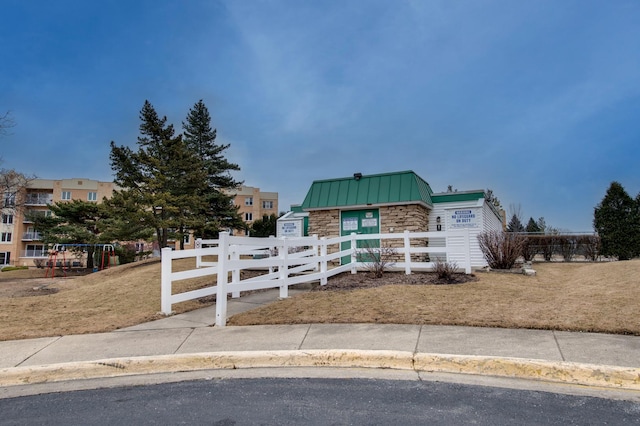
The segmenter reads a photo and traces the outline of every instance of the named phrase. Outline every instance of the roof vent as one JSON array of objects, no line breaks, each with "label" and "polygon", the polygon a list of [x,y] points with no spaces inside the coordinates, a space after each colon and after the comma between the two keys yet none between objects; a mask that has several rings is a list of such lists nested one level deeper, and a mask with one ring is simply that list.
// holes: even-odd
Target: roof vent
[{"label": "roof vent", "polygon": [[354,179],[358,181],[359,180],[362,178],[362,173],[361,173],[357,172],[359,173],[354,173]]}]

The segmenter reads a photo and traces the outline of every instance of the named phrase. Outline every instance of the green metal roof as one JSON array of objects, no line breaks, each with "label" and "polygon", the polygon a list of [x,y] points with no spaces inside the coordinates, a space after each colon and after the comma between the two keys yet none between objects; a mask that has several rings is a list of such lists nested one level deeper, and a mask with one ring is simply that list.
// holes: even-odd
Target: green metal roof
[{"label": "green metal roof", "polygon": [[391,204],[422,204],[432,207],[432,191],[429,184],[412,171],[404,171],[384,174],[354,176],[352,177],[314,181],[309,190],[302,205],[302,210],[326,209],[340,207],[369,206]]},{"label": "green metal roof", "polygon": [[483,190],[478,190],[476,191],[453,192],[447,193],[439,193],[432,195],[433,203],[456,202],[467,201],[471,201],[480,199],[484,199],[485,194]]}]

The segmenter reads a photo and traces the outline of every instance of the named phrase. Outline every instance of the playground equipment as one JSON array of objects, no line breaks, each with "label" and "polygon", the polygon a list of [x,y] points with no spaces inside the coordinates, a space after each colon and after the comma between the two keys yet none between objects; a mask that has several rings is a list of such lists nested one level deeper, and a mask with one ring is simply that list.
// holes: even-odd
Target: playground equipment
[{"label": "playground equipment", "polygon": [[[67,274],[66,248],[65,245],[56,244],[53,249],[49,253],[49,257],[47,263],[47,267],[45,273],[45,278],[48,278],[51,273],[51,278],[55,278],[55,269],[58,265],[66,278]],[[60,253],[62,261],[57,260]]]},{"label": "playground equipment", "polygon": [[115,252],[115,248],[113,244],[55,244],[50,251],[46,265],[45,278],[49,277],[54,278],[56,268],[60,269],[64,277],[67,277],[67,271],[74,268],[80,269],[83,263],[77,255],[73,263],[66,255],[68,251],[76,253],[84,253],[93,252],[93,256],[94,272],[108,268],[117,264],[117,258]]},{"label": "playground equipment", "polygon": [[[100,270],[108,268],[112,265],[116,265],[116,260],[115,249],[113,245],[109,244],[102,245],[101,256]],[[106,266],[105,263],[105,256],[106,258]]]}]

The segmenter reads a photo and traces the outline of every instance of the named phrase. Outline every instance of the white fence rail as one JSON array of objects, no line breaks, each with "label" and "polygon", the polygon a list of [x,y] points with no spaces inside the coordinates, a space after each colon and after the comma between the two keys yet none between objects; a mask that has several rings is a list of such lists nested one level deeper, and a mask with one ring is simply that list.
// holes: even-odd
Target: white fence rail
[{"label": "white fence rail", "polygon": [[[227,232],[221,232],[219,240],[197,240],[195,249],[176,251],[166,248],[162,250],[161,293],[161,311],[169,316],[173,304],[216,294],[216,326],[224,326],[226,322],[227,296],[239,297],[241,291],[275,288],[280,288],[280,297],[288,298],[288,286],[308,282],[318,281],[325,286],[329,277],[347,271],[355,274],[359,270],[367,269],[370,263],[358,261],[358,254],[374,249],[358,248],[358,241],[379,240],[382,247],[393,247],[394,257],[404,260],[391,263],[390,268],[404,270],[407,275],[416,270],[431,270],[434,266],[433,262],[418,261],[421,255],[432,254],[445,255],[447,262],[454,258],[457,265],[467,273],[471,273],[471,261],[468,229],[463,231],[402,233],[382,234],[355,234],[333,238],[304,237],[300,238],[263,238],[230,236]],[[172,283],[176,281],[216,275],[216,284],[208,287],[172,295]],[[174,272],[171,267],[174,259],[196,258],[196,269]],[[427,241],[431,238],[445,239],[446,247],[411,246],[411,240]],[[241,280],[240,270],[257,269],[267,271],[258,277]],[[340,264],[340,258],[350,256],[350,263]],[[206,257],[217,260],[202,260]]]}]

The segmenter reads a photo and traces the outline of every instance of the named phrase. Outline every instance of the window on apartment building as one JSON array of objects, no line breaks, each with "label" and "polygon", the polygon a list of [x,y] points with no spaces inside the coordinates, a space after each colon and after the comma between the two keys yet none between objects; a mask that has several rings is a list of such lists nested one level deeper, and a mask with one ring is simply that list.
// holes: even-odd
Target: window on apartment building
[{"label": "window on apartment building", "polygon": [[253,206],[253,197],[245,197],[245,205],[248,206]]},{"label": "window on apartment building", "polygon": [[139,252],[143,252],[145,248],[145,243],[141,242],[136,242],[135,245],[135,251],[139,253]]},{"label": "window on apartment building", "polygon": [[26,247],[25,253],[25,257],[43,257],[47,255],[47,252],[44,245],[42,244],[27,244]]},{"label": "window on apartment building", "polygon": [[252,213],[248,212],[249,213],[245,213],[245,221],[252,221],[253,219]]},{"label": "window on apartment building", "polygon": [[4,203],[3,207],[15,207],[16,195],[17,194],[8,192],[4,194]]},{"label": "window on apartment building", "polygon": [[88,201],[97,201],[97,192],[88,192]]},{"label": "window on apartment building", "polygon": [[11,214],[2,214],[2,223],[5,224],[13,224],[13,215]]},{"label": "window on apartment building", "polygon": [[12,233],[10,232],[2,232],[0,235],[0,242],[11,242],[12,240]]},{"label": "window on apartment building", "polygon": [[273,201],[263,201],[262,204],[262,208],[265,209],[273,209]]},{"label": "window on apartment building", "polygon": [[72,197],[71,191],[62,191],[61,200],[71,200],[71,195]]},{"label": "window on apartment building", "polygon": [[10,263],[10,252],[0,252],[0,265],[9,265]]}]

